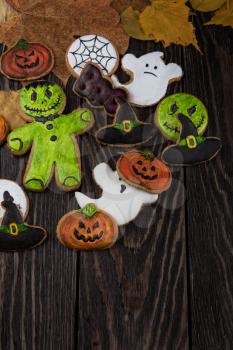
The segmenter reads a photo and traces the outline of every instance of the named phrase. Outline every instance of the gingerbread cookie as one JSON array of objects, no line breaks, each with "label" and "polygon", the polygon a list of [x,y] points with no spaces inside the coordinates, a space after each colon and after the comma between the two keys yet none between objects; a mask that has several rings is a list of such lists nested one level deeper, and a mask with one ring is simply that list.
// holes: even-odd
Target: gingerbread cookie
[{"label": "gingerbread cookie", "polygon": [[119,176],[125,181],[129,184],[138,188],[146,191],[152,193],[160,193],[167,190],[170,186],[172,177],[169,168],[161,161],[155,157],[153,153],[149,150],[134,150],[123,153],[117,162],[117,171]]},{"label": "gingerbread cookie", "polygon": [[[0,180],[0,185],[1,191],[5,185],[5,190],[0,194],[4,197],[1,200],[1,205],[3,212],[3,217],[1,218],[0,233],[0,251],[17,251],[32,248],[39,245],[46,239],[47,235],[46,231],[43,228],[26,224],[24,221],[27,211],[28,203],[27,198],[24,192],[20,189],[18,185],[10,181],[6,180]],[[19,202],[21,204],[19,207]]]},{"label": "gingerbread cookie", "polygon": [[1,116],[0,117],[0,146],[6,139],[6,137],[8,133],[9,129],[8,125],[5,119]]},{"label": "gingerbread cookie", "polygon": [[113,246],[116,241],[118,237],[118,227],[114,219],[110,215],[103,211],[98,209],[93,203],[89,203],[79,210],[73,211],[69,213],[62,217],[58,224],[57,229],[57,237],[62,244],[69,248],[79,250],[101,250],[109,248]]},{"label": "gingerbread cookie", "polygon": [[74,41],[69,48],[66,56],[68,65],[72,73],[75,73],[75,75],[79,75],[87,63],[91,62],[96,64],[102,71],[104,75],[111,75],[117,69],[118,65],[119,57],[117,51],[110,41],[103,37],[96,35],[86,35],[82,36]]},{"label": "gingerbread cookie", "polygon": [[176,141],[179,137],[181,128],[181,124],[178,118],[178,114],[183,114],[192,121],[197,130],[198,135],[202,135],[205,131],[207,127],[208,123],[208,114],[206,109],[203,103],[196,97],[192,95],[184,93],[178,93],[170,96],[161,101],[156,110],[155,115],[155,122],[156,126],[160,129],[165,138],[170,139]]},{"label": "gingerbread cookie", "polygon": [[94,121],[91,113],[86,109],[78,109],[72,112],[68,115],[61,114],[65,106],[66,98],[62,89],[57,84],[45,81],[39,81],[26,86],[21,90],[19,98],[20,108],[25,119],[32,122],[24,125],[10,133],[8,137],[8,145],[12,152],[17,155],[24,154],[32,147],[28,164],[24,178],[24,186],[28,189],[34,191],[42,191],[47,187],[52,177],[55,168],[56,181],[59,187],[65,191],[70,191],[79,187],[81,179],[81,171],[79,150],[75,136],[84,133],[92,127]]},{"label": "gingerbread cookie", "polygon": [[19,80],[23,81],[26,80],[28,81],[37,79],[47,74],[51,71],[53,67],[54,61],[53,55],[50,49],[43,45],[39,43],[30,43],[23,39],[19,40],[15,46],[11,48],[1,56],[0,64],[1,70],[4,75],[10,79]]},{"label": "gingerbread cookie", "polygon": [[119,177],[116,171],[114,171],[105,163],[99,163],[94,169],[94,178],[97,183],[102,189],[102,194],[100,198],[96,199],[92,199],[80,192],[76,192],[75,195],[77,201],[80,207],[82,207],[89,203],[94,203],[99,209],[103,210],[112,216],[116,221],[118,225],[124,225],[135,219],[139,213],[143,205],[153,203],[157,201],[159,195],[149,193],[136,188],[129,185]]},{"label": "gingerbread cookie", "polygon": [[162,52],[151,52],[137,58],[132,54],[126,54],[122,59],[122,68],[131,76],[131,80],[125,84],[121,84],[118,80],[116,76],[112,76],[112,79],[116,87],[122,87],[126,88],[129,94],[129,102],[140,107],[153,105],[157,103],[165,96],[168,85],[174,81],[180,80],[183,74],[181,67],[173,62],[166,65],[162,59],[164,55]]},{"label": "gingerbread cookie", "polygon": [[117,98],[127,99],[127,92],[123,89],[118,88],[114,88],[110,79],[103,76],[100,69],[94,64],[87,64],[82,71],[80,77],[76,81],[73,87],[73,91],[80,96],[84,98],[94,107],[104,107],[107,113],[114,116],[118,106],[117,102]]},{"label": "gingerbread cookie", "polygon": [[150,140],[152,136],[153,130],[152,124],[139,121],[135,113],[129,104],[124,100],[118,98],[117,100],[119,105],[113,124],[104,127],[98,130],[95,135],[97,140],[98,141],[103,144],[107,144],[110,146],[115,146],[126,147],[133,146],[137,144],[141,144],[146,142]]},{"label": "gingerbread cookie", "polygon": [[192,121],[186,116],[181,113],[177,115],[180,123],[181,123],[181,127],[180,136],[178,140],[176,145],[173,145],[166,148],[165,149],[162,154],[162,160],[168,164],[173,165],[180,165],[184,166],[200,164],[215,157],[220,150],[222,145],[221,140],[215,137],[204,137],[199,135],[197,128]]}]

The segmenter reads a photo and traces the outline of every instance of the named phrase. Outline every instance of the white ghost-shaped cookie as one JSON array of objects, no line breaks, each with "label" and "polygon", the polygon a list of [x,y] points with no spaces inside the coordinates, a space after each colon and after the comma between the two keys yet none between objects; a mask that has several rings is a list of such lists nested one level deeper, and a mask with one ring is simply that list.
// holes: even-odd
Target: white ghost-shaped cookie
[{"label": "white ghost-shaped cookie", "polygon": [[118,225],[122,225],[126,224],[135,219],[144,204],[149,204],[157,201],[158,195],[149,193],[138,189],[129,185],[125,182],[120,179],[116,171],[114,171],[105,163],[101,163],[94,168],[94,178],[98,185],[102,188],[103,192],[101,197],[97,199],[92,199],[80,192],[76,192],[75,195],[77,201],[80,207],[82,207],[89,203],[94,203],[99,209],[103,210],[112,216],[116,221]]},{"label": "white ghost-shaped cookie", "polygon": [[115,75],[112,76],[112,80],[115,86],[119,87],[123,87],[129,91],[129,102],[138,106],[150,106],[155,104],[161,100],[165,95],[167,90],[168,84],[174,81],[180,80],[183,74],[182,68],[178,65],[174,63],[170,63],[166,65],[162,59],[164,55],[162,52],[153,52],[143,55],[138,58],[131,54],[127,54],[123,57],[121,62],[123,70],[124,70],[131,75],[131,80],[125,84],[120,83]]}]

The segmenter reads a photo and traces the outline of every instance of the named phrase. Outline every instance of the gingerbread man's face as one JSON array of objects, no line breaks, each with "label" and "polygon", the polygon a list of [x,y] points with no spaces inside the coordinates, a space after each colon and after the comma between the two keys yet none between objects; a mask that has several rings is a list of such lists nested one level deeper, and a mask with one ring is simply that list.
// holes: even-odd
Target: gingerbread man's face
[{"label": "gingerbread man's face", "polygon": [[66,100],[65,95],[61,87],[57,84],[43,81],[40,82],[32,83],[26,86],[21,90],[20,95],[20,107],[26,117],[29,117],[29,120],[36,117],[44,117],[46,118],[52,115],[58,114],[62,113],[63,109],[64,109]]}]

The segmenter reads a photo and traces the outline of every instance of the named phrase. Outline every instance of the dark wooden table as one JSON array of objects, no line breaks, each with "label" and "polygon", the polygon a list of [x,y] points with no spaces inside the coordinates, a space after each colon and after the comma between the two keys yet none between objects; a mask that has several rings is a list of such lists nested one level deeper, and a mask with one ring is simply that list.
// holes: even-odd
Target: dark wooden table
[{"label": "dark wooden table", "polygon": [[[187,92],[198,96],[207,106],[209,113],[208,135],[222,137],[223,147],[220,156],[208,163],[187,169],[173,168],[173,183],[169,191],[161,195],[155,205],[145,207],[134,222],[121,228],[121,238],[111,250],[100,252],[77,252],[66,249],[55,239],[56,224],[63,214],[78,207],[73,193],[60,193],[53,182],[45,193],[28,193],[30,200],[30,213],[28,222],[43,225],[49,231],[49,239],[42,247],[21,253],[0,253],[0,349],[5,350],[70,350],[74,349],[133,350],[184,350],[189,349],[202,350],[233,350],[233,160],[233,29],[203,26],[201,16],[193,17],[202,54],[192,47],[170,46],[165,50],[161,44],[131,40],[129,51],[138,55],[155,50],[164,50],[166,62],[176,62],[182,66],[185,74],[181,82],[174,83],[169,87],[168,94],[175,92]],[[92,131],[79,139],[83,160],[83,177],[81,191],[92,196],[100,195],[101,191],[93,180],[90,172],[99,162],[107,161],[113,168],[120,150],[97,145],[93,136],[95,130],[108,121],[102,111],[95,112],[96,124]],[[0,151],[1,177],[15,180],[21,185],[27,157],[16,158],[10,153],[5,144]],[[71,92],[74,79],[70,78],[66,89],[68,96],[67,113],[79,105],[86,105]],[[150,144],[158,155],[167,143],[156,129],[155,135]],[[154,107],[139,111],[142,120],[153,120]],[[17,88],[17,84],[0,77],[1,89]],[[48,79],[56,79],[51,74]]]}]

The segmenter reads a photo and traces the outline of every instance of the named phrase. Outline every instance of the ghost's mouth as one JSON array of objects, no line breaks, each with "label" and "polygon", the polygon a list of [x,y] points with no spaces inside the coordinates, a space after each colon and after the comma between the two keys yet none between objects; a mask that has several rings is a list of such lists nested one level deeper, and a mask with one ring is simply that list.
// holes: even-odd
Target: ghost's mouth
[{"label": "ghost's mouth", "polygon": [[158,76],[154,73],[146,71],[145,70],[144,74],[149,74],[154,76],[158,78]]},{"label": "ghost's mouth", "polygon": [[146,180],[153,180],[157,178],[159,176],[156,174],[152,176],[146,175],[142,173],[141,174],[135,166],[134,166],[132,167],[134,172],[135,172],[135,174],[141,177]]},{"label": "ghost's mouth", "polygon": [[20,68],[24,69],[28,69],[33,68],[38,66],[40,62],[39,63],[39,58],[37,57],[35,62],[31,63],[32,64],[27,64],[21,65],[20,63],[16,62],[16,65]]},{"label": "ghost's mouth", "polygon": [[61,96],[60,94],[57,100],[52,106],[47,109],[32,108],[32,107],[25,105],[24,106],[25,110],[29,112],[44,113],[49,112],[54,109],[58,107],[61,101]]},{"label": "ghost's mouth", "polygon": [[[167,130],[168,130],[174,133],[178,134],[180,133],[180,129],[177,127],[175,127],[171,125],[167,122],[163,122],[165,123],[163,124]],[[201,116],[201,117],[196,125],[194,124],[197,130],[201,127],[202,127],[203,124],[205,119],[204,116]]]},{"label": "ghost's mouth", "polygon": [[77,229],[74,229],[74,236],[78,239],[76,240],[82,241],[86,243],[88,242],[92,242],[92,243],[96,241],[101,239],[103,237],[104,233],[102,230],[99,234],[97,234],[92,237],[86,237],[82,234],[79,233]]}]

